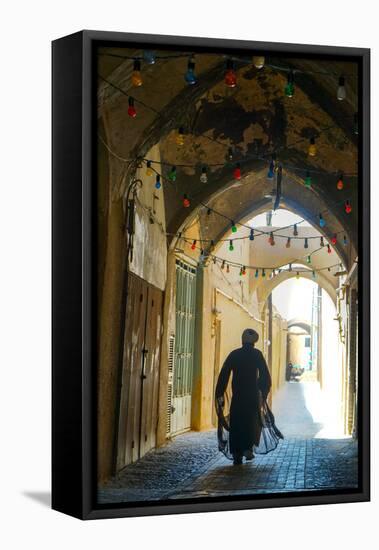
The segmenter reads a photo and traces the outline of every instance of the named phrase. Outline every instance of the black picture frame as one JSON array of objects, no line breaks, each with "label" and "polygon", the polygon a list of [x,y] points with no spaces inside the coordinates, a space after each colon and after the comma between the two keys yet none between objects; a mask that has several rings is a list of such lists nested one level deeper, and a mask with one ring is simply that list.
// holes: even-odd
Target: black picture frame
[{"label": "black picture frame", "polygon": [[[85,30],[54,41],[52,45],[53,144],[52,148],[53,164],[52,175],[53,246],[52,377],[52,506],[55,510],[83,519],[112,518],[118,517],[291,506],[368,501],[370,497],[370,53],[368,49],[201,38],[136,34]],[[359,451],[360,478],[359,489],[310,492],[231,499],[225,498],[170,502],[156,502],[116,506],[96,504],[96,277],[96,230],[93,213],[96,206],[94,183],[96,176],[96,104],[95,100],[96,80],[94,49],[99,43],[128,46],[139,44],[162,47],[220,48],[230,51],[267,51],[314,56],[335,56],[339,58],[354,58],[359,62],[362,105],[360,113],[359,159],[360,188],[359,213],[359,283],[360,289],[359,312]]]}]

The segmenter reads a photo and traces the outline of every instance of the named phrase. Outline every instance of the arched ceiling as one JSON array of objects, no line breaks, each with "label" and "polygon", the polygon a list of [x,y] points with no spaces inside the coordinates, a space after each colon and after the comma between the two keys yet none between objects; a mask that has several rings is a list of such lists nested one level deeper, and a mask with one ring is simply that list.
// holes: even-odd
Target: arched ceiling
[{"label": "arched ceiling", "polygon": [[[99,80],[99,114],[103,120],[106,141],[124,158],[145,157],[153,145],[159,144],[162,161],[168,165],[161,169],[165,175],[169,165],[197,165],[193,167],[179,167],[176,185],[164,184],[167,229],[171,233],[177,232],[195,212],[199,216],[203,229],[206,210],[201,204],[209,204],[228,218],[212,215],[212,220],[206,220],[208,238],[220,238],[228,229],[230,218],[237,222],[250,214],[270,207],[270,199],[264,198],[272,189],[273,183],[266,176],[270,154],[274,149],[283,168],[282,197],[281,206],[290,208],[314,223],[319,212],[327,210],[329,219],[324,234],[329,240],[333,233],[345,230],[354,248],[346,258],[346,251],[340,250],[349,265],[356,258],[356,236],[357,176],[344,177],[345,186],[343,192],[336,189],[336,173],[357,173],[357,136],[353,133],[354,114],[357,110],[357,65],[353,62],[322,59],[305,59],[271,56],[266,59],[272,65],[312,71],[312,74],[295,73],[295,97],[289,98],[283,94],[287,74],[267,66],[258,71],[250,63],[236,62],[238,85],[233,90],[224,85],[225,55],[195,54],[198,83],[194,86],[187,86],[184,81],[187,60],[182,58],[160,60],[154,65],[143,65],[144,84],[139,88],[131,88],[132,61],[111,56],[125,55],[125,49],[102,48],[99,57],[99,75],[109,81]],[[233,181],[231,165],[224,162],[229,146],[234,148],[234,158],[258,157],[242,163],[242,179],[238,182]],[[346,81],[347,99],[339,102],[336,97],[338,75],[349,75]],[[128,97],[122,91],[141,101],[136,119],[127,116]],[[174,134],[181,125],[186,131],[185,147],[177,147]],[[314,158],[308,157],[307,150],[311,136],[316,138],[318,153]],[[303,182],[306,169],[315,170],[311,190],[305,187]],[[208,166],[208,184],[199,181],[202,164]],[[191,196],[191,208],[183,209],[182,197],[185,192]],[[347,197],[353,206],[352,214],[346,215],[343,204]],[[140,51],[129,51],[128,55],[140,55]]]}]

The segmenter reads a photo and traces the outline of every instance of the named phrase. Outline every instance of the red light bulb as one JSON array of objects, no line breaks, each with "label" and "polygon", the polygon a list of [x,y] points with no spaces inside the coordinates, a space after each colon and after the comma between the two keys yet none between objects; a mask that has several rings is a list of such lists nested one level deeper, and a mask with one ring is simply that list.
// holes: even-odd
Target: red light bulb
[{"label": "red light bulb", "polygon": [[187,208],[190,206],[190,201],[187,195],[185,194],[183,197],[183,205],[186,209]]},{"label": "red light bulb", "polygon": [[344,187],[343,176],[341,175],[338,180],[336,186],[338,190],[342,190]]},{"label": "red light bulb", "polygon": [[350,214],[352,210],[352,207],[349,200],[346,200],[345,203],[345,212],[348,214]]},{"label": "red light bulb", "polygon": [[236,74],[234,70],[234,66],[233,61],[229,59],[227,62],[227,67],[225,75],[225,84],[229,87],[235,87],[237,82],[237,79]]},{"label": "red light bulb", "polygon": [[337,241],[337,236],[335,233],[331,239],[331,243],[334,245],[336,245]]},{"label": "red light bulb", "polygon": [[134,104],[134,99],[131,97],[129,97],[128,104],[129,104],[128,111],[127,111],[129,116],[132,118],[135,118],[137,114]]},{"label": "red light bulb", "polygon": [[234,179],[239,180],[241,179],[241,170],[239,162],[235,167],[233,173]]},{"label": "red light bulb", "polygon": [[194,250],[196,249],[196,240],[194,240],[191,246],[191,249]]},{"label": "red light bulb", "polygon": [[327,250],[328,254],[331,254],[332,250],[329,244],[327,244]]}]

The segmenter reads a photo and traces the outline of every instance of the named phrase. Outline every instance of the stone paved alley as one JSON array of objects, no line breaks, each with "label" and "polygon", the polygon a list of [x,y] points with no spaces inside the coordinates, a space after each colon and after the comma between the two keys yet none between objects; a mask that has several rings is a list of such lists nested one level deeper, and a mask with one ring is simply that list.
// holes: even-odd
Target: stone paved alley
[{"label": "stone paved alley", "polygon": [[176,437],[166,445],[145,455],[140,461],[128,466],[98,491],[99,503],[108,503],[214,496],[288,492],[357,486],[357,443],[350,438],[341,437],[331,419],[325,417],[325,403],[317,383],[287,383],[275,396],[273,408],[278,426],[286,437],[271,454],[258,456],[252,461],[236,467],[218,451],[215,431],[185,433]]}]

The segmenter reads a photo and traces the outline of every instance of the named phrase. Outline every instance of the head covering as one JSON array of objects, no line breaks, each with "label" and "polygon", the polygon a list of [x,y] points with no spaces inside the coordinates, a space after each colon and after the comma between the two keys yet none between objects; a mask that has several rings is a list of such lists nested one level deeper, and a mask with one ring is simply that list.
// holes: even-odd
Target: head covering
[{"label": "head covering", "polygon": [[245,329],[242,334],[242,344],[254,344],[258,341],[259,337],[258,333],[253,329]]}]

